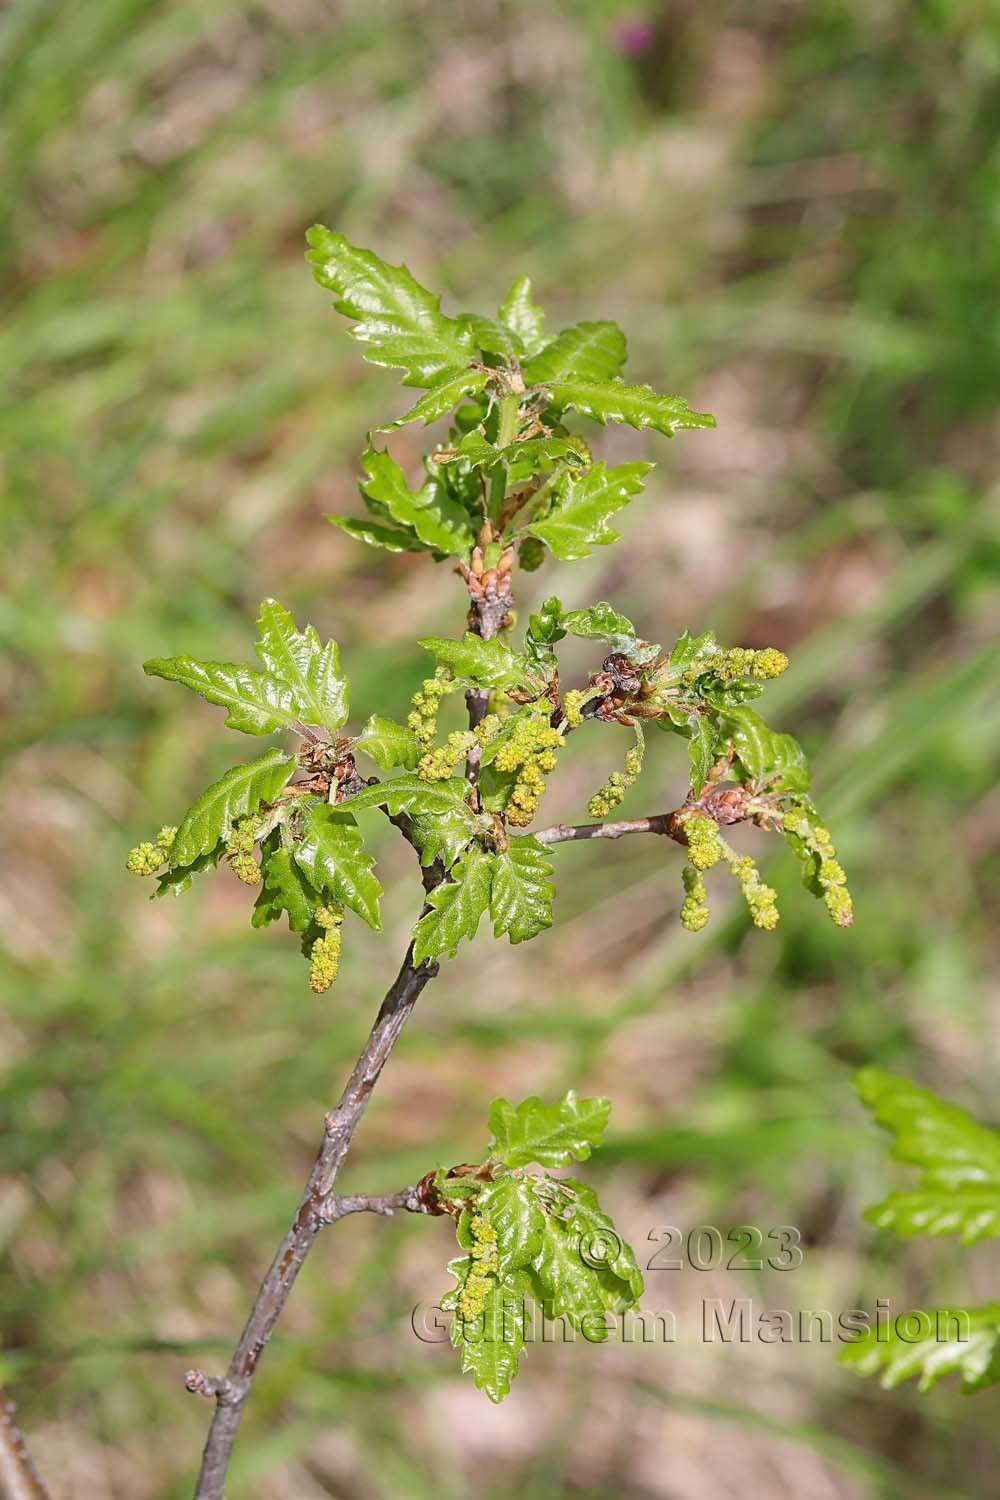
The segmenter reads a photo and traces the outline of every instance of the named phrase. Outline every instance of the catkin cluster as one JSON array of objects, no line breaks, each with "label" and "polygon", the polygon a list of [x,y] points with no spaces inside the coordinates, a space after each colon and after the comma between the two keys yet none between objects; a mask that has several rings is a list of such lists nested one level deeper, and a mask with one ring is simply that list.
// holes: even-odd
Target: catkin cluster
[{"label": "catkin cluster", "polygon": [[315,924],[323,930],[322,935],[313,942],[310,952],[310,967],[309,978],[310,988],[316,993],[323,993],[331,987],[337,977],[341,951],[341,930],[344,914],[341,908],[331,903],[317,908],[314,917]]},{"label": "catkin cluster", "polygon": [[543,705],[543,710],[531,712],[513,724],[509,738],[498,749],[493,762],[499,772],[518,772],[506,809],[506,820],[517,827],[531,823],[545,790],[545,778],[557,765],[556,751],[566,745],[565,737],[550,724]]},{"label": "catkin cluster", "polygon": [[836,857],[836,850],[829,832],[811,806],[796,805],[785,813],[784,824],[785,832],[796,837],[813,857],[814,864],[813,877],[831,917],[838,926],[847,927],[853,925],[853,902],[847,886],[846,873]]},{"label": "catkin cluster", "polygon": [[642,768],[643,754],[641,744],[636,744],[630,748],[626,754],[623,772],[616,771],[611,773],[604,785],[595,792],[588,802],[588,814],[594,818],[604,818],[621,804],[628,788],[635,783]]},{"label": "catkin cluster", "polygon": [[446,668],[439,666],[432,678],[425,679],[411,700],[411,710],[407,718],[407,724],[424,747],[429,749],[435,739],[437,731],[437,719],[441,700],[455,690],[458,686]]},{"label": "catkin cluster", "polygon": [[252,817],[238,819],[234,825],[226,845],[226,859],[234,873],[245,885],[256,885],[261,877],[260,868],[254,854],[259,824],[259,820]]},{"label": "catkin cluster", "polygon": [[687,840],[688,859],[682,876],[686,895],[680,914],[682,925],[690,931],[700,931],[707,923],[710,915],[707,903],[707,891],[701,875],[725,859],[731,872],[738,881],[754,924],[765,930],[774,930],[779,920],[776,892],[762,881],[754,859],[750,856],[741,856],[727,844],[714,820],[701,814],[691,813],[682,820]]},{"label": "catkin cluster", "polygon": [[146,841],[142,842],[130,850],[126,860],[126,868],[129,873],[139,876],[146,876],[154,874],[168,861],[177,831],[177,827],[165,826],[158,832],[155,842]]},{"label": "catkin cluster", "polygon": [[496,1230],[483,1215],[474,1215],[471,1220],[470,1229],[473,1241],[470,1253],[474,1264],[457,1300],[457,1309],[462,1321],[473,1322],[482,1314],[499,1266]]}]

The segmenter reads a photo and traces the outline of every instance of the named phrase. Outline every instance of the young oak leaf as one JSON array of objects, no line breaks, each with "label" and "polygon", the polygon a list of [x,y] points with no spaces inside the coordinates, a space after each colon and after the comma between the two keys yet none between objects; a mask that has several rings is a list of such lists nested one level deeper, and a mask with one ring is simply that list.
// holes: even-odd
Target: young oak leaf
[{"label": "young oak leaf", "polygon": [[894,1193],[866,1211],[865,1218],[902,1236],[958,1234],[966,1245],[1000,1234],[1000,1136],[957,1107],[951,1106],[904,1078],[897,1077],[874,1067],[861,1070],[855,1081],[861,1099],[872,1111],[876,1120],[896,1137],[890,1153],[896,1159],[923,1168],[919,1184],[915,1190]]},{"label": "young oak leaf", "polygon": [[585,383],[613,381],[618,375],[627,357],[626,337],[614,322],[584,322],[563,330],[522,367],[526,384],[531,385],[577,380]]},{"label": "young oak leaf", "polygon": [[234,767],[204,792],[190,808],[181,823],[171,849],[171,866],[190,867],[228,838],[236,820],[257,811],[261,804],[273,801],[294,770],[296,762],[274,749],[253,762]]},{"label": "young oak leaf", "polygon": [[[941,1377],[956,1371],[960,1373],[963,1393],[968,1394],[1000,1382],[1000,1303],[991,1303],[975,1308],[941,1308],[900,1315],[890,1327],[869,1327],[860,1338],[844,1347],[838,1360],[863,1375],[880,1374],[880,1385],[891,1390],[906,1380],[917,1376],[921,1393],[930,1390]],[[914,1319],[918,1320],[915,1337],[910,1335]]]},{"label": "young oak leaf", "polygon": [[516,279],[499,310],[499,318],[517,337],[525,354],[529,357],[537,353],[545,344],[544,329],[544,314],[533,301],[530,279],[525,275]]},{"label": "young oak leaf", "polygon": [[293,850],[296,862],[312,886],[318,890],[328,889],[336,902],[353,910],[373,929],[380,929],[379,899],[383,891],[372,871],[374,859],[364,852],[361,833],[351,813],[318,800],[304,799],[299,814],[302,837]]},{"label": "young oak leaf", "polygon": [[487,373],[466,368],[457,368],[444,371],[427,392],[399,418],[383,426],[378,430],[388,432],[416,421],[428,425],[455,409],[465,397],[481,392],[487,381]]},{"label": "young oak leaf", "polygon": [[414,533],[423,546],[443,555],[466,555],[474,542],[476,533],[469,514],[444,492],[437,479],[429,477],[419,491],[411,491],[403,471],[388,452],[376,450],[369,444],[361,458],[368,478],[360,484],[362,495],[379,513]]},{"label": "young oak leaf", "polygon": [[203,662],[186,655],[148,660],[142,665],[145,674],[177,682],[206,699],[210,703],[227,708],[226,726],[252,735],[265,735],[293,726],[297,718],[297,709],[291,688],[285,683],[245,665],[210,661]]},{"label": "young oak leaf", "polygon": [[439,664],[445,666],[453,676],[481,687],[501,690],[542,684],[533,674],[527,661],[524,657],[512,651],[496,636],[486,640],[468,631],[460,642],[436,637],[418,640],[420,646],[434,655]]},{"label": "young oak leaf", "polygon": [[585,1161],[601,1143],[611,1109],[610,1100],[597,1096],[581,1100],[571,1088],[556,1104],[546,1105],[536,1095],[525,1099],[516,1108],[503,1098],[494,1099],[490,1107],[488,1121],[493,1137],[489,1147],[490,1157],[512,1168],[535,1163],[548,1167],[566,1166],[571,1160]]},{"label": "young oak leaf", "polygon": [[348,683],[339,672],[339,647],[332,640],[323,645],[311,624],[302,632],[298,631],[291,613],[275,600],[270,598],[262,601],[258,623],[260,637],[254,649],[265,670],[290,689],[297,716],[303,723],[334,731],[344,723],[348,715]]},{"label": "young oak leaf", "polygon": [[421,743],[409,728],[383,715],[372,714],[353,744],[352,749],[364,751],[382,770],[400,766],[411,771],[416,769],[423,751]]},{"label": "young oak leaf", "polygon": [[333,292],[335,309],[355,322],[350,331],[354,338],[366,345],[365,358],[375,364],[405,369],[404,385],[423,387],[435,385],[445,373],[468,363],[472,335],[456,320],[442,314],[438,299],[420,285],[405,266],[391,266],[372,252],[351,245],[343,236],[317,224],[306,233],[310,249],[307,255],[317,282]]},{"label": "young oak leaf", "polygon": [[654,465],[644,462],[625,463],[610,470],[600,461],[582,475],[568,475],[561,483],[556,501],[551,511],[542,519],[531,523],[525,530],[545,543],[556,557],[565,562],[590,557],[592,545],[606,545],[618,539],[619,535],[610,525],[610,517],[624,507],[643,486],[643,479]]},{"label": "young oak leaf", "polygon": [[659,395],[646,385],[631,386],[615,380],[594,381],[575,378],[559,380],[548,387],[552,405],[561,410],[572,409],[604,426],[609,421],[622,422],[640,430],[652,428],[668,437],[682,429],[714,428],[716,424],[714,416],[692,410],[684,399],[678,396]]},{"label": "young oak leaf", "polygon": [[553,869],[546,855],[545,849],[532,835],[509,837],[507,850],[494,855],[490,904],[494,936],[500,938],[505,932],[513,945],[528,940],[552,925],[552,904],[555,888],[550,879]]},{"label": "young oak leaf", "polygon": [[505,1276],[530,1264],[541,1248],[545,1232],[545,1217],[536,1192],[534,1178],[503,1175],[481,1189],[476,1200],[475,1212],[487,1219],[495,1231],[500,1275]]},{"label": "young oak leaf", "polygon": [[454,957],[462,940],[474,938],[482,915],[489,909],[492,884],[492,858],[478,844],[471,844],[454,866],[449,880],[441,883],[427,895],[429,909],[414,927],[414,960],[417,964],[444,956]]},{"label": "young oak leaf", "polygon": [[501,1277],[493,1280],[479,1316],[473,1320],[464,1319],[457,1315],[459,1300],[465,1285],[477,1265],[470,1255],[451,1260],[447,1268],[459,1284],[441,1298],[441,1310],[456,1312],[451,1332],[452,1345],[461,1350],[460,1371],[472,1374],[477,1389],[484,1391],[492,1402],[498,1404],[505,1398],[518,1371],[519,1358],[525,1347],[524,1320],[527,1283],[524,1273],[515,1273],[509,1280]]},{"label": "young oak leaf", "polygon": [[317,907],[322,903],[322,896],[312,885],[288,848],[276,847],[262,852],[262,888],[256,901],[251,920],[254,927],[261,927],[279,919],[283,913],[287,915],[289,927],[293,932],[304,932],[310,927]]}]

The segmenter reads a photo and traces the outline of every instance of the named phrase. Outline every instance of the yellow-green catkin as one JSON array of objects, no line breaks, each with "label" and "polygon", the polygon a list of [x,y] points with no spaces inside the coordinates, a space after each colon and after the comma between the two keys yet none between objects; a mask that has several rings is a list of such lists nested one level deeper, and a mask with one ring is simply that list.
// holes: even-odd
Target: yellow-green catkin
[{"label": "yellow-green catkin", "polygon": [[760,681],[772,680],[782,674],[789,665],[787,656],[777,648],[771,647],[756,650],[751,648],[737,647],[720,652],[712,658],[711,667],[716,675],[725,680],[740,677],[748,677]]},{"label": "yellow-green catkin", "polygon": [[682,819],[684,830],[688,840],[688,861],[697,871],[704,871],[712,868],[725,856],[726,848],[717,823],[712,818],[699,814],[692,813]]},{"label": "yellow-green catkin", "polygon": [[144,841],[130,850],[126,860],[127,871],[138,876],[146,876],[154,874],[168,861],[177,831],[176,827],[164,826],[159,832],[155,841]]},{"label": "yellow-green catkin", "polygon": [[428,751],[421,759],[418,766],[418,774],[425,782],[432,783],[444,780],[451,776],[458,764],[466,758],[470,750],[478,741],[478,736],[473,730],[451,732],[444,745],[432,751]]},{"label": "yellow-green catkin", "polygon": [[624,772],[615,771],[611,773],[604,785],[595,792],[588,802],[588,814],[594,818],[603,818],[618,807],[624,799],[627,789],[633,785],[641,772],[643,760],[643,745],[641,739],[626,752]]},{"label": "yellow-green catkin", "polygon": [[566,745],[565,737],[549,723],[547,706],[543,705],[517,721],[513,726],[509,738],[498,748],[493,763],[498,772],[518,772],[505,812],[508,823],[523,827],[532,821],[545,790],[545,777],[554,770],[557,762],[556,751]]},{"label": "yellow-green catkin", "polygon": [[739,856],[729,861],[729,869],[738,880],[755,926],[771,932],[777,925],[781,916],[777,907],[776,891],[761,880],[755,861],[749,856]]},{"label": "yellow-green catkin", "polygon": [[846,874],[836,857],[836,851],[831,835],[812,808],[795,807],[785,814],[785,831],[796,836],[813,856],[815,861],[814,878],[822,893],[823,899],[831,918],[838,926],[847,927],[853,925],[853,902],[847,886]]},{"label": "yellow-green catkin", "polygon": [[313,919],[323,930],[322,935],[313,942],[310,952],[310,967],[309,978],[310,988],[316,993],[323,993],[331,987],[337,977],[341,951],[341,927],[343,920],[343,910],[337,906],[329,904],[317,908]]},{"label": "yellow-green catkin", "polygon": [[256,885],[261,879],[260,867],[254,856],[258,825],[258,820],[252,816],[238,820],[234,825],[226,845],[226,858],[233,871],[242,882],[249,885]]},{"label": "yellow-green catkin", "polygon": [[407,718],[407,724],[425,748],[429,748],[433,743],[437,730],[437,718],[441,700],[455,690],[458,686],[446,668],[439,666],[432,678],[426,679],[411,700],[411,710]]},{"label": "yellow-green catkin", "polygon": [[710,913],[707,903],[707,890],[700,871],[694,865],[687,863],[682,872],[682,879],[686,895],[680,911],[680,922],[688,931],[697,932],[703,929],[709,921]]},{"label": "yellow-green catkin", "polygon": [[581,690],[571,689],[564,694],[562,700],[563,713],[568,727],[572,729],[578,728],[583,721],[583,706],[588,698],[588,694]]},{"label": "yellow-green catkin", "polygon": [[473,1243],[470,1252],[474,1264],[457,1300],[457,1310],[462,1320],[468,1322],[474,1321],[482,1314],[499,1268],[499,1260],[495,1229],[483,1215],[473,1215],[470,1226]]}]

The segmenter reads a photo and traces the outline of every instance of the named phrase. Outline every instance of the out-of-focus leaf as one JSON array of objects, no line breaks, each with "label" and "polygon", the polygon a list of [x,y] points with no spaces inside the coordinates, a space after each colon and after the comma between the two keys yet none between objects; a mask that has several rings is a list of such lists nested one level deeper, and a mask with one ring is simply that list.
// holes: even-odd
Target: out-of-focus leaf
[{"label": "out-of-focus leaf", "polygon": [[544,344],[544,314],[533,301],[530,278],[523,276],[515,280],[499,311],[499,318],[515,334],[527,356],[535,355]]},{"label": "out-of-focus leaf", "polygon": [[918,1378],[921,1393],[930,1390],[941,1377],[958,1370],[964,1392],[969,1394],[1000,1382],[1000,1303],[991,1303],[973,1309],[942,1308],[901,1314],[889,1324],[869,1327],[861,1338],[845,1346],[838,1359],[862,1375],[880,1374],[880,1385],[891,1390],[909,1378]]}]

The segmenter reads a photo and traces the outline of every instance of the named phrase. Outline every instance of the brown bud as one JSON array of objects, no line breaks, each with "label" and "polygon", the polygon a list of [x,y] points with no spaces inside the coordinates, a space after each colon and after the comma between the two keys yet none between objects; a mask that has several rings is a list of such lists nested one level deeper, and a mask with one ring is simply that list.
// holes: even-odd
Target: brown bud
[{"label": "brown bud", "polygon": [[478,543],[480,548],[484,549],[490,545],[494,539],[493,529],[490,520],[486,519],[484,522],[479,534]]},{"label": "brown bud", "polygon": [[514,548],[510,545],[501,555],[497,563],[497,571],[498,575],[503,576],[509,575],[512,571],[514,558]]},{"label": "brown bud", "polygon": [[472,549],[471,558],[471,571],[477,578],[482,576],[484,570],[483,555],[483,550],[479,545]]}]

